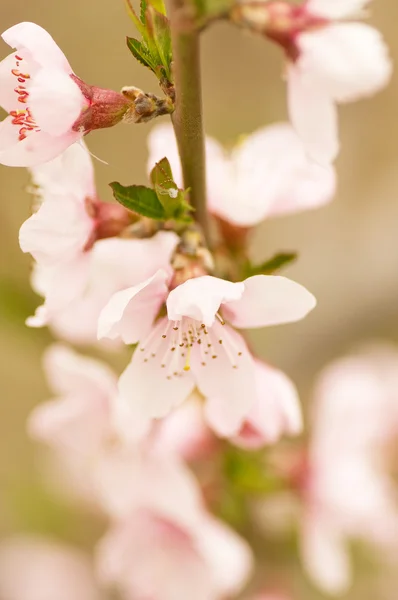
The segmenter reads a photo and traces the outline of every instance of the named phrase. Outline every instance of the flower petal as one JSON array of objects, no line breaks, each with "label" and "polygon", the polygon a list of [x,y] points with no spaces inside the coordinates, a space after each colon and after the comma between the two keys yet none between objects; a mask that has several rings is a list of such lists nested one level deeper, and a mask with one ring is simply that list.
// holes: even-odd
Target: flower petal
[{"label": "flower petal", "polygon": [[209,340],[212,344],[212,351],[217,353],[209,357],[204,366],[202,358],[198,351],[192,355],[192,367],[199,390],[207,399],[205,406],[205,415],[210,425],[219,435],[228,436],[235,434],[240,428],[244,420],[248,415],[255,401],[256,397],[254,361],[241,335],[228,326],[215,323],[209,332]]},{"label": "flower petal", "polygon": [[83,204],[86,198],[94,198],[96,194],[94,179],[94,170],[90,154],[82,139],[78,142],[73,144],[57,157],[47,163],[34,166],[30,170],[34,184],[39,188],[38,192],[43,200],[48,196],[72,195],[77,198],[79,198]]},{"label": "flower petal", "polygon": [[289,378],[281,371],[271,367],[260,361],[256,361],[256,388],[257,394],[256,401],[238,435],[234,437],[233,443],[243,448],[249,449],[257,449],[267,444],[273,444],[284,434],[296,435],[302,431],[302,415],[297,390]]},{"label": "flower petal", "polygon": [[16,86],[16,78],[11,71],[16,68],[16,62],[15,53],[9,55],[0,62],[0,105],[9,112],[14,109],[18,108],[17,94],[14,90]]},{"label": "flower petal", "polygon": [[39,127],[44,131],[54,136],[58,136],[70,131],[72,127],[87,103],[82,93],[77,85],[68,74],[60,70],[45,68],[38,71],[31,84],[29,92],[29,105],[36,122]]},{"label": "flower petal", "polygon": [[94,223],[87,213],[84,205],[79,198],[61,196],[46,199],[36,212],[21,226],[19,234],[19,243],[23,252],[30,252],[36,261],[50,265],[76,258],[82,252],[93,228]]},{"label": "flower petal", "polygon": [[138,343],[149,330],[157,314],[167,295],[168,289],[167,282],[169,277],[167,272],[160,268],[152,277],[137,285],[114,294],[101,312],[98,323],[98,339],[105,337],[112,339],[120,337],[127,344]]},{"label": "flower petal", "polygon": [[370,0],[308,0],[306,7],[308,12],[330,19],[342,19],[342,18],[355,16],[355,13],[358,13],[369,4]]},{"label": "flower petal", "polygon": [[299,63],[288,67],[287,75],[288,87],[288,101],[289,113],[292,124],[305,146],[309,156],[314,160],[322,165],[327,165],[335,159],[339,150],[337,115],[335,104],[327,89],[311,74],[302,69]]},{"label": "flower petal", "polygon": [[[10,116],[2,122],[0,129],[0,164],[17,167],[31,167],[51,160],[60,154],[72,144],[82,137],[82,133],[78,132],[71,132],[62,136],[54,137],[43,131],[33,132],[22,141],[18,141],[18,128],[13,125],[15,133],[13,134],[14,142],[12,145],[8,129],[8,124]],[[9,147],[5,147],[4,135],[7,126],[7,139],[10,143]]]},{"label": "flower petal", "polygon": [[316,299],[308,290],[299,284],[285,277],[275,276],[257,275],[244,280],[245,289],[241,299],[229,302],[223,306],[223,313],[229,322],[236,327],[243,328],[255,328],[297,321],[302,319],[316,306]]},{"label": "flower petal", "polygon": [[234,596],[240,592],[246,583],[252,571],[254,562],[252,552],[248,543],[222,522],[210,517],[202,520],[201,526],[198,529],[197,545],[201,554],[206,561],[211,572],[218,591],[217,597]]},{"label": "flower petal", "polygon": [[119,381],[119,391],[121,395],[130,406],[134,417],[138,420],[147,421],[151,419],[163,417],[170,412],[172,408],[181,404],[193,390],[194,382],[191,373],[184,371],[178,376],[174,376],[173,371],[168,376],[167,369],[162,367],[164,356],[171,352],[169,340],[161,338],[167,325],[167,320],[163,319],[155,326],[150,335],[155,343],[146,347],[143,352],[139,347],[134,353],[132,361],[122,375]]},{"label": "flower petal", "polygon": [[28,50],[33,59],[40,65],[57,68],[69,73],[73,72],[65,56],[48,32],[41,27],[34,23],[28,22],[22,22],[6,30],[1,36],[6,43],[17,50]]},{"label": "flower petal", "polygon": [[210,327],[214,323],[216,316],[221,304],[233,300],[238,300],[242,296],[244,289],[243,283],[234,283],[211,276],[203,276],[188,280],[170,292],[167,301],[167,306],[168,316],[170,320],[175,321],[179,320],[183,317],[189,317],[198,321]]},{"label": "flower petal", "polygon": [[301,54],[298,63],[298,68],[316,81],[321,89],[337,102],[347,102],[354,101],[362,97],[372,95],[387,85],[391,77],[392,71],[392,63],[388,53],[388,49],[380,33],[371,26],[361,23],[337,23],[310,33],[304,33],[299,36],[298,41]]},{"label": "flower petal", "polygon": [[319,588],[332,595],[342,595],[349,588],[351,577],[351,569],[349,561],[348,551],[345,545],[345,541],[338,529],[334,527],[332,522],[328,523],[325,518],[319,518],[314,516],[308,515],[304,524],[300,545],[302,559],[305,568],[313,581]]}]

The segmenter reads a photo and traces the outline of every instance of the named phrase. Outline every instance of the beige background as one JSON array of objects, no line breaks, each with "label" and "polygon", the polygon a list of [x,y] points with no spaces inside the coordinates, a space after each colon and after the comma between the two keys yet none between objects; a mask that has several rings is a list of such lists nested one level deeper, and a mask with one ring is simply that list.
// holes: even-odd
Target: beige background
[{"label": "beige background", "polygon": [[[391,86],[377,97],[344,107],[340,111],[342,150],[337,163],[339,181],[337,197],[328,208],[266,223],[258,229],[253,240],[253,254],[262,259],[278,250],[298,250],[300,260],[286,272],[305,285],[318,297],[318,308],[302,323],[267,330],[253,335],[255,347],[264,358],[285,369],[298,383],[303,400],[307,399],[315,373],[329,360],[363,340],[376,337],[398,340],[398,83],[395,76]],[[24,320],[38,303],[28,286],[30,260],[20,252],[18,245],[18,227],[29,214],[30,198],[24,191],[28,180],[24,169],[8,169],[0,166],[1,197],[0,210],[0,305],[1,347],[0,374],[2,395],[0,429],[0,532],[25,529],[55,532],[67,538],[84,543],[90,540],[93,526],[79,527],[82,518],[63,506],[59,507],[38,483],[33,447],[25,436],[24,421],[30,408],[47,395],[40,368],[40,354],[50,338],[48,332],[25,329]],[[281,79],[282,58],[278,48],[222,23],[213,27],[203,37],[203,74],[205,118],[208,133],[231,144],[237,136],[286,117],[284,84]],[[124,35],[134,33],[121,0],[69,0],[65,2],[50,0],[2,0],[0,6],[0,30],[24,20],[37,22],[49,31],[64,51],[77,74],[89,83],[116,89],[129,84],[157,93],[157,82],[147,70],[135,63],[125,46]],[[112,197],[106,183],[116,179],[126,183],[145,183],[146,137],[150,126],[123,126],[90,135],[88,144],[92,152],[108,162],[109,166],[96,163],[100,196],[108,200]],[[381,29],[395,58],[398,52],[398,3],[394,0],[378,0],[374,5],[371,22]],[[367,576],[361,575],[357,599],[397,598],[386,579],[377,593],[368,588]],[[0,44],[0,57],[8,54],[8,46]]]}]

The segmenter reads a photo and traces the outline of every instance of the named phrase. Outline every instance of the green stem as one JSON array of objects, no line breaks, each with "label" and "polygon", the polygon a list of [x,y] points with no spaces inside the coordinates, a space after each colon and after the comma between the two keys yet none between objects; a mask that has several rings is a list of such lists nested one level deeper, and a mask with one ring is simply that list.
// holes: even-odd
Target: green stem
[{"label": "green stem", "polygon": [[202,113],[200,58],[199,33],[191,13],[192,7],[183,4],[183,0],[169,0],[168,13],[171,25],[173,52],[173,70],[176,93],[176,106],[172,119],[178,145],[185,187],[190,189],[190,201],[195,210],[194,215],[196,221],[201,227],[207,243],[209,243],[208,213],[206,203],[205,141]]}]

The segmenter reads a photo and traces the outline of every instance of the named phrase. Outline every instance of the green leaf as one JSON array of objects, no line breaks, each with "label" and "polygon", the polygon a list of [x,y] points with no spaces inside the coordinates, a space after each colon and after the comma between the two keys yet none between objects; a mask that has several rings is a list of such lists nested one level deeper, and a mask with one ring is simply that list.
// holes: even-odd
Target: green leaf
[{"label": "green leaf", "polygon": [[143,216],[151,218],[155,220],[166,220],[167,216],[165,210],[159,201],[156,193],[153,189],[142,186],[133,185],[126,187],[117,182],[113,182],[109,185],[112,188],[115,199],[128,209]]},{"label": "green leaf", "polygon": [[141,21],[139,17],[137,15],[133,7],[131,0],[125,0],[126,5],[128,13],[134,24],[143,37],[145,37],[145,23]]},{"label": "green leaf", "polygon": [[150,178],[159,201],[162,205],[166,213],[167,217],[179,221],[189,222],[191,220],[190,213],[192,208],[187,200],[188,190],[180,190],[174,181],[170,164],[167,158],[160,160],[151,171]]},{"label": "green leaf", "polygon": [[288,252],[284,253],[277,253],[271,258],[264,262],[259,265],[255,265],[247,264],[245,272],[246,277],[262,274],[267,275],[272,274],[277,271],[286,266],[297,259],[297,253],[293,252]]},{"label": "green leaf", "polygon": [[147,0],[141,0],[140,5],[140,17],[141,21],[145,26],[146,22],[146,13],[145,15],[148,3],[147,5]]},{"label": "green leaf", "polygon": [[148,50],[145,46],[144,43],[139,41],[134,38],[127,37],[127,43],[128,47],[134,56],[139,62],[153,71],[154,71],[157,66],[153,64],[151,56]]},{"label": "green leaf", "polygon": [[164,77],[171,80],[171,65],[172,57],[171,38],[170,23],[166,16],[157,10],[150,4],[148,4],[145,15],[146,21],[146,34],[145,39],[153,61],[158,67],[162,67]]}]

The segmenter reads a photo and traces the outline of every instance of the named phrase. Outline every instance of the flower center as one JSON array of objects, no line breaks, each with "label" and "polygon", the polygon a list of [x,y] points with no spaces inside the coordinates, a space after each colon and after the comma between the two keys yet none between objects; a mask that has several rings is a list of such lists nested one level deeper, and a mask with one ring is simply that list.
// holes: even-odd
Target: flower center
[{"label": "flower center", "polygon": [[[28,107],[24,109],[10,111],[10,115],[12,118],[12,124],[13,124],[19,127],[19,141],[24,140],[30,132],[36,131],[40,131],[40,129],[37,125]],[[25,59],[15,54],[16,64],[16,68],[12,69],[11,72],[15,77],[18,83],[14,90],[17,95],[17,100],[22,104],[26,104],[28,100],[29,94],[25,84],[28,79],[30,79],[30,75],[20,70],[21,63]]]},{"label": "flower center", "polygon": [[232,368],[237,369],[242,352],[230,335],[221,316],[217,313],[217,321],[210,327],[191,318],[184,317],[179,321],[169,321],[164,319],[157,324],[148,337],[139,347],[144,363],[157,358],[160,359],[160,367],[165,370],[166,378],[180,377],[191,368],[191,361],[195,353],[198,364],[204,367],[218,358],[226,359]]}]

